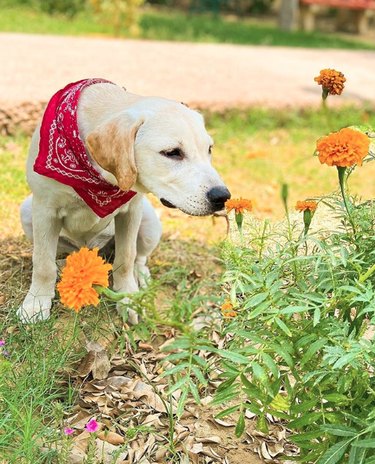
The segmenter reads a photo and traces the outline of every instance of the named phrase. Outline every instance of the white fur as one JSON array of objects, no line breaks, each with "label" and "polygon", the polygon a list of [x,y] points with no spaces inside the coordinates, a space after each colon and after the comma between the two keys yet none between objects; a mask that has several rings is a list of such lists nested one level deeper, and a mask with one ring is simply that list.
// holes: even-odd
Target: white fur
[{"label": "white fur", "polygon": [[[139,193],[132,200],[102,220],[79,198],[72,188],[34,172],[33,165],[38,152],[39,140],[39,126],[32,137],[27,166],[27,179],[34,195],[27,198],[21,207],[21,219],[26,235],[34,242],[32,283],[18,314],[23,322],[34,322],[48,318],[55,291],[57,273],[55,260],[57,251],[69,252],[84,246],[101,248],[115,235],[116,250],[113,268],[114,290],[131,293],[136,292],[139,284],[145,285],[149,274],[147,259],[160,240],[161,226],[153,208],[143,194],[150,192],[160,199],[163,198],[188,214],[195,215],[209,215],[215,210],[207,197],[207,192],[213,187],[226,187],[212,166],[209,151],[212,140],[206,131],[202,115],[177,102],[155,97],[142,97],[126,92],[120,87],[110,84],[96,84],[84,89],[80,99],[78,109],[78,123],[82,140],[99,127],[104,127],[113,120],[130,121],[139,126],[134,145],[137,179],[131,189]],[[160,153],[178,146],[184,153],[183,160],[170,159]],[[113,174],[102,169],[89,155],[92,163],[107,181],[117,185],[117,181]],[[126,127],[120,126],[118,131],[126,131]]]}]

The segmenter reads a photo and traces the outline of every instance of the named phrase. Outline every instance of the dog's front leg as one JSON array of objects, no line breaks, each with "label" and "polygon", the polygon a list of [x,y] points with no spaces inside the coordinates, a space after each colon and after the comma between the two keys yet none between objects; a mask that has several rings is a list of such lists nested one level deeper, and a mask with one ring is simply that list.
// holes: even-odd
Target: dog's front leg
[{"label": "dog's front leg", "polygon": [[32,224],[33,232],[33,264],[32,281],[29,291],[17,313],[22,322],[31,323],[47,319],[50,314],[50,310],[55,292],[56,276],[57,278],[56,258],[57,246],[60,232],[62,225],[62,221],[57,217],[57,213],[54,209],[44,206],[34,195],[32,208],[33,214]]},{"label": "dog's front leg", "polygon": [[[142,200],[141,195],[137,195],[132,201],[127,212],[118,214],[115,218],[115,258],[113,266],[113,274],[114,290],[127,293],[133,293],[139,290],[134,274],[134,268],[137,250],[137,238],[142,216]],[[117,309],[121,315],[126,307],[128,310],[128,322],[135,325],[138,321],[138,316],[136,312],[129,307],[129,299],[125,299],[117,304]]]}]

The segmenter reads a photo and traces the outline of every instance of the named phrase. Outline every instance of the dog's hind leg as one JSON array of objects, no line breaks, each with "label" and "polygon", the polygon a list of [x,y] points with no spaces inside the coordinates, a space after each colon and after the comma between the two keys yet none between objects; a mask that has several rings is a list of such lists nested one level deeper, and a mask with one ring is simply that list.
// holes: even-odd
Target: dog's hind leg
[{"label": "dog's hind leg", "polygon": [[147,260],[160,241],[162,230],[161,223],[156,213],[149,200],[145,196],[143,199],[143,214],[137,240],[137,254],[135,264],[135,273],[140,287],[145,287],[150,276],[150,272],[147,264]]}]

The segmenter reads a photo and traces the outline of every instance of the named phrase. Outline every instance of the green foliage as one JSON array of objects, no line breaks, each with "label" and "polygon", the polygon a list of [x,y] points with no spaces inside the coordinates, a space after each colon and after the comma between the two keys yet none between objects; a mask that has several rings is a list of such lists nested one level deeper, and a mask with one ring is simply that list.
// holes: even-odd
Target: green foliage
[{"label": "green foliage", "polygon": [[[76,324],[68,323],[63,330],[53,327],[56,321],[53,317],[41,327],[33,326],[20,327],[13,333],[6,337],[6,343],[7,359],[0,353],[0,456],[8,462],[32,462],[37,463],[56,462],[56,450],[54,446],[61,438],[61,430],[57,429],[62,421],[60,403],[64,398],[66,411],[71,406],[72,400],[70,388],[65,381],[66,373],[64,373],[68,362],[73,362],[80,358],[81,352],[74,352],[74,346],[77,335]],[[4,325],[0,323],[0,333],[5,333]],[[41,452],[41,443],[46,444]],[[4,318],[8,324],[14,322]]]},{"label": "green foliage", "polygon": [[30,8],[49,14],[47,15],[61,14],[65,15],[71,18],[77,14],[78,12],[82,12],[85,8],[86,4],[86,0],[0,0],[0,6],[5,7],[9,7]]},{"label": "green foliage", "polygon": [[[226,242],[222,248],[226,265],[225,290],[238,309],[238,315],[225,329],[223,334],[228,341],[224,349],[233,356],[224,355],[221,365],[221,382],[215,402],[235,401],[240,412],[247,409],[258,415],[258,427],[265,427],[267,413],[287,422],[287,427],[296,432],[291,438],[301,449],[300,462],[337,463],[348,457],[349,462],[365,462],[375,456],[374,419],[375,395],[373,371],[375,367],[374,327],[375,295],[375,260],[373,231],[375,224],[375,207],[373,203],[353,205],[356,237],[345,214],[344,205],[336,197],[330,201],[332,217],[343,224],[330,234],[321,232],[308,236],[294,230],[295,224],[277,230],[253,220],[238,243]],[[246,357],[242,361],[234,356]]]},{"label": "green foliage", "polygon": [[[139,37],[147,39],[162,40],[225,43],[321,48],[366,49],[372,50],[375,48],[373,43],[357,39],[345,38],[339,35],[300,31],[290,32],[280,31],[274,23],[257,19],[234,19],[221,16],[217,17],[210,14],[187,14],[172,9],[158,10],[148,8],[140,11],[141,15],[139,21]],[[109,0],[105,2],[110,8],[101,9],[102,13],[96,15],[87,7],[88,3],[84,6],[77,0],[71,0],[67,3],[72,2],[69,8],[65,8],[64,14],[51,15],[46,12],[47,8],[52,9],[55,2],[48,0],[43,11],[40,5],[44,4],[44,0],[0,0],[1,13],[0,18],[0,31],[6,31],[28,33],[83,35],[95,34],[128,36],[128,27],[121,22],[123,17],[125,22],[130,18],[134,18],[134,9],[139,3],[129,3],[128,13],[116,9],[115,17],[111,18],[110,10],[113,6]]]},{"label": "green foliage", "polygon": [[[190,388],[191,383],[205,387],[204,378],[219,372],[219,384],[212,404],[219,408],[218,418],[233,414],[237,419],[235,433],[238,437],[245,431],[247,410],[257,416],[257,428],[267,434],[269,414],[283,422],[293,432],[290,438],[300,449],[299,462],[323,464],[375,462],[375,379],[373,375],[375,364],[374,332],[375,328],[375,202],[363,202],[346,196],[347,204],[336,195],[322,199],[317,210],[326,208],[334,231],[314,229],[314,216],[310,217],[311,229],[304,227],[303,214],[295,220],[288,215],[288,189],[284,185],[282,191],[288,219],[278,225],[246,217],[242,229],[222,245],[222,255],[226,269],[223,286],[225,296],[232,304],[237,316],[223,320],[219,348],[204,341],[204,331],[177,339],[168,349],[173,353],[166,359],[174,365],[163,374],[171,376],[171,391],[183,389],[178,409],[189,393],[200,399]],[[347,172],[344,182],[347,189],[348,176]]]},{"label": "green foliage", "polygon": [[84,10],[85,6],[85,0],[39,0],[39,8],[48,14],[54,14],[59,13],[67,15],[69,17],[73,17],[79,12]]}]

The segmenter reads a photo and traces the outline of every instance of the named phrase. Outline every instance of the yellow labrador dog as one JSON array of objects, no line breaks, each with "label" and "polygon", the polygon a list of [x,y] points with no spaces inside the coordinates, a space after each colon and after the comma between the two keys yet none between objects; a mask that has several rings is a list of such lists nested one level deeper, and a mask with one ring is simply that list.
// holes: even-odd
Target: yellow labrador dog
[{"label": "yellow labrador dog", "polygon": [[[33,193],[21,205],[21,219],[25,233],[33,242],[33,269],[31,286],[17,314],[23,322],[34,322],[49,318],[57,275],[56,258],[57,251],[70,252],[83,246],[103,248],[114,236],[115,240],[115,252],[113,277],[114,289],[123,292],[136,292],[139,285],[144,285],[149,275],[147,259],[160,240],[161,226],[156,213],[144,194],[151,192],[167,207],[175,207],[190,215],[198,216],[209,215],[224,208],[225,201],[230,198],[230,193],[211,164],[211,148],[213,143],[205,128],[203,116],[182,104],[168,99],[135,95],[112,83],[99,79],[90,79],[71,84],[54,96],[49,103],[41,125],[36,130],[32,138],[27,166],[27,179]],[[136,322],[135,314],[130,322]]]}]

